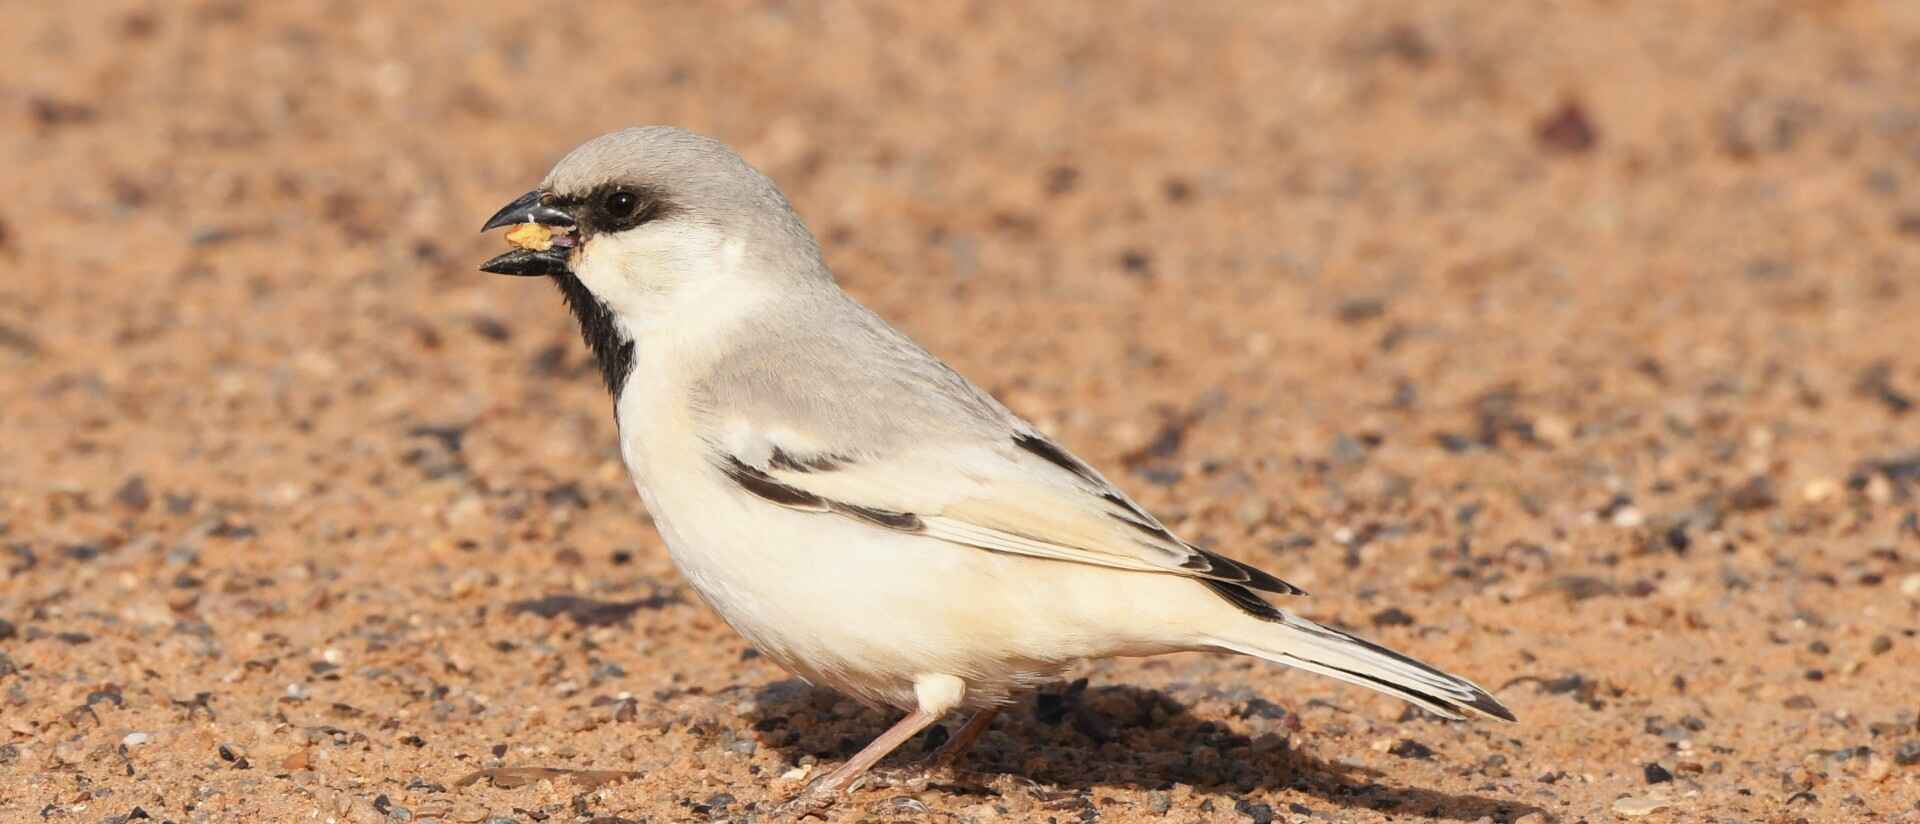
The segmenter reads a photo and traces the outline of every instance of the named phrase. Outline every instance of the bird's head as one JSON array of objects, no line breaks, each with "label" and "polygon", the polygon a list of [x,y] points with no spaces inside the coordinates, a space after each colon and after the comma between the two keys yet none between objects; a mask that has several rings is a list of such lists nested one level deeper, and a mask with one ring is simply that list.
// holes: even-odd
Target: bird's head
[{"label": "bird's head", "polygon": [[559,285],[605,372],[614,368],[609,363],[644,325],[683,321],[690,311],[705,311],[755,294],[831,281],[815,241],[774,184],[719,141],[678,128],[653,126],[625,129],[591,140],[567,154],[535,189],[512,201],[485,222],[482,232],[534,223],[548,231],[531,232],[535,241],[488,260],[480,269],[499,274],[550,277]]}]

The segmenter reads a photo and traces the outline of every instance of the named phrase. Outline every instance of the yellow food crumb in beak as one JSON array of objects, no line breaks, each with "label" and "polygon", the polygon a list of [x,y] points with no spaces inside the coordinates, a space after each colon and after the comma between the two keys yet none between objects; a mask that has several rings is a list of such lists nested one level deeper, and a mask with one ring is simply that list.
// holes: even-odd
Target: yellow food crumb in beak
[{"label": "yellow food crumb in beak", "polygon": [[546,251],[552,248],[555,232],[548,226],[532,222],[518,225],[504,236],[506,240],[511,246],[530,251]]}]

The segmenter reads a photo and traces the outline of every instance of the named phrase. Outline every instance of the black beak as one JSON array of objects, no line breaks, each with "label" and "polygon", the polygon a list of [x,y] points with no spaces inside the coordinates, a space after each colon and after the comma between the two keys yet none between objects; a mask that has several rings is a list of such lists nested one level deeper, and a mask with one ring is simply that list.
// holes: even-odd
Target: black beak
[{"label": "black beak", "polygon": [[[571,243],[557,243],[546,250],[515,249],[485,262],[479,269],[486,272],[521,276],[557,276],[571,273],[568,263],[573,247]],[[572,230],[577,224],[572,215],[551,204],[551,196],[547,192],[536,190],[521,196],[494,214],[482,227],[482,232],[524,223],[535,223],[563,230]]]}]

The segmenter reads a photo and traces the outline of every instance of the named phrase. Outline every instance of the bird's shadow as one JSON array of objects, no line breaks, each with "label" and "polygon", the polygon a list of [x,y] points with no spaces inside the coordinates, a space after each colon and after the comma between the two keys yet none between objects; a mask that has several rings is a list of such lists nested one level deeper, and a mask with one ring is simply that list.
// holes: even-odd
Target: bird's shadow
[{"label": "bird's shadow", "polygon": [[[1162,790],[1184,783],[1215,806],[1244,811],[1261,801],[1246,794],[1263,789],[1289,789],[1340,807],[1468,822],[1487,817],[1506,823],[1541,808],[1516,800],[1391,785],[1378,770],[1333,762],[1292,746],[1286,710],[1266,702],[1253,702],[1237,714],[1262,720],[1202,720],[1163,691],[1121,685],[1088,688],[1083,680],[1045,690],[1002,713],[960,766],[971,774],[1010,776],[1048,806],[1069,809],[1076,803],[1090,806],[1092,791],[1103,786]],[[791,761],[809,755],[829,764],[849,757],[898,719],[896,715],[853,705],[837,693],[789,679],[761,689],[748,716],[760,744],[774,748]],[[951,719],[904,744],[883,766],[906,766],[932,752],[963,719]],[[942,785],[951,792],[999,795],[1007,781]],[[1232,728],[1237,724],[1280,729],[1249,736]]]}]

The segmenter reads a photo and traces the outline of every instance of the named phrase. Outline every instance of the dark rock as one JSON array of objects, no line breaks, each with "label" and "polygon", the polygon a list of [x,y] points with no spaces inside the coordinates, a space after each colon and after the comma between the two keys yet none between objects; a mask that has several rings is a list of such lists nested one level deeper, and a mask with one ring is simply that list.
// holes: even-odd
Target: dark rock
[{"label": "dark rock", "polygon": [[1430,747],[1412,739],[1402,739],[1391,746],[1387,752],[1398,757],[1413,759],[1430,759],[1434,756],[1434,752]]},{"label": "dark rock", "polygon": [[145,512],[150,506],[153,500],[143,476],[136,475],[127,479],[114,494],[114,500],[121,505],[137,512]]},{"label": "dark rock", "polygon": [[731,794],[723,792],[711,795],[699,805],[695,805],[694,810],[701,813],[708,813],[723,812],[736,803],[736,798]]},{"label": "dark rock", "polygon": [[1240,718],[1282,719],[1288,714],[1285,708],[1270,701],[1256,697],[1248,700],[1234,711],[1234,716]]},{"label": "dark rock", "polygon": [[456,453],[461,452],[466,427],[457,425],[422,425],[414,427],[407,432],[410,437],[430,438],[449,452]]},{"label": "dark rock", "polygon": [[589,503],[579,484],[575,482],[565,482],[550,488],[542,494],[543,499],[548,506],[556,508],[563,507],[571,507],[581,509],[589,509]]},{"label": "dark rock", "polygon": [[475,316],[470,319],[471,326],[476,334],[489,341],[499,343],[508,341],[511,337],[511,330],[503,321],[487,316]]},{"label": "dark rock", "polygon": [[529,363],[530,373],[540,377],[558,377],[566,374],[569,348],[561,344],[553,344],[542,348]]},{"label": "dark rock", "polygon": [[32,96],[27,102],[29,114],[33,121],[44,129],[87,123],[96,118],[96,111],[92,106],[81,102],[57,99],[44,96]]},{"label": "dark rock", "polygon": [[1920,764],[1920,738],[1907,740],[1895,750],[1894,757],[1895,763],[1904,766]]},{"label": "dark rock", "polygon": [[1667,783],[1673,781],[1674,777],[1671,772],[1657,762],[1649,762],[1643,766],[1643,774],[1647,784],[1654,784]]},{"label": "dark rock", "polygon": [[1613,581],[1593,576],[1578,575],[1559,576],[1548,582],[1547,588],[1560,591],[1576,602],[1598,597],[1618,595],[1620,591],[1618,586]]},{"label": "dark rock", "polygon": [[0,619],[0,641],[9,640],[17,636],[17,629],[14,624],[4,619]]},{"label": "dark rock", "polygon": [[549,619],[564,615],[580,626],[605,626],[623,622],[636,612],[643,610],[656,610],[681,602],[677,596],[670,594],[659,594],[631,601],[617,602],[602,601],[573,595],[556,594],[537,599],[517,601],[507,605],[510,613],[530,613]]},{"label": "dark rock", "polygon": [[1754,476],[1735,489],[1728,498],[1728,506],[1736,511],[1748,512],[1769,509],[1778,504],[1778,498],[1773,481],[1765,476]]},{"label": "dark rock", "polygon": [[114,685],[107,685],[100,689],[89,692],[85,699],[85,706],[91,706],[103,702],[110,703],[116,707],[124,707],[125,702],[124,697],[119,687]]},{"label": "dark rock", "polygon": [[1667,530],[1664,537],[1668,545],[1675,553],[1684,555],[1691,545],[1691,539],[1684,524],[1679,524],[1671,527]]},{"label": "dark rock", "polygon": [[1362,298],[1343,301],[1338,306],[1336,312],[1338,318],[1343,324],[1357,324],[1376,319],[1384,315],[1386,310],[1386,303],[1380,299]]},{"label": "dark rock", "polygon": [[1275,820],[1276,814],[1270,804],[1250,802],[1244,799],[1240,799],[1235,802],[1234,809],[1256,824],[1269,824]]},{"label": "dark rock", "polygon": [[1050,168],[1046,175],[1044,187],[1047,194],[1053,196],[1059,196],[1071,193],[1076,189],[1080,178],[1080,173],[1077,168],[1065,165]]},{"label": "dark rock", "polygon": [[1587,153],[1597,146],[1599,138],[1598,131],[1578,101],[1568,100],[1547,116],[1539,121],[1535,130],[1535,137],[1542,149],[1554,153],[1573,155]]},{"label": "dark rock", "polygon": [[1867,367],[1856,380],[1854,390],[1857,395],[1879,402],[1895,415],[1902,415],[1914,408],[1914,402],[1910,396],[1893,385],[1893,365],[1891,361],[1881,359]]},{"label": "dark rock", "polygon": [[255,537],[259,534],[256,528],[242,523],[235,523],[224,518],[206,533],[209,537],[222,539],[237,540]]},{"label": "dark rock", "polygon": [[1390,607],[1374,614],[1370,619],[1374,627],[1403,626],[1409,626],[1415,623],[1414,617],[1397,607]]},{"label": "dark rock", "polygon": [[1424,69],[1433,62],[1436,50],[1419,28],[1407,23],[1396,23],[1388,28],[1380,37],[1377,44],[1378,52],[1392,57],[1415,69]]},{"label": "dark rock", "polygon": [[[0,325],[0,350],[8,350],[25,357],[36,357],[44,350],[38,341],[27,333],[6,325]],[[0,238],[0,248],[4,248],[3,238]]]}]

